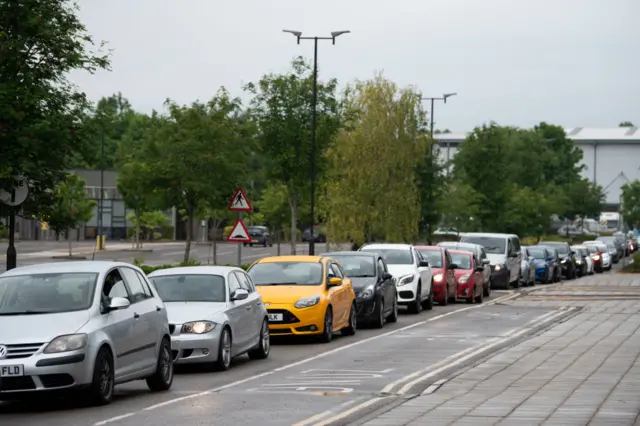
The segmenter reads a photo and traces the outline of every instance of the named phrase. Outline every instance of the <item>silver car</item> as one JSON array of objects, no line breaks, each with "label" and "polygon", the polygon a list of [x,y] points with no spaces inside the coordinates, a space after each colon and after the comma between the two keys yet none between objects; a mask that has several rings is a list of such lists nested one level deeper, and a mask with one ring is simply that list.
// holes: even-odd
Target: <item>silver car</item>
[{"label": "silver car", "polygon": [[101,405],[111,402],[115,384],[146,378],[150,390],[167,391],[173,383],[173,368],[168,318],[163,302],[140,269],[130,264],[114,262],[84,261],[77,262],[40,264],[13,269],[0,275],[0,399],[13,399],[23,393],[82,388],[94,403]]},{"label": "silver car", "polygon": [[535,263],[535,259],[529,251],[527,247],[522,246],[521,249],[522,260],[521,263],[521,272],[520,281],[523,286],[531,286],[535,285],[536,271]]},{"label": "silver car", "polygon": [[264,359],[268,357],[270,349],[269,325],[267,311],[250,277],[241,268],[220,266],[196,266],[165,269],[152,272],[149,276],[156,287],[167,308],[172,338],[174,345],[173,351],[175,363],[207,363],[219,370],[226,370],[230,368],[232,358],[247,353],[251,359]]}]

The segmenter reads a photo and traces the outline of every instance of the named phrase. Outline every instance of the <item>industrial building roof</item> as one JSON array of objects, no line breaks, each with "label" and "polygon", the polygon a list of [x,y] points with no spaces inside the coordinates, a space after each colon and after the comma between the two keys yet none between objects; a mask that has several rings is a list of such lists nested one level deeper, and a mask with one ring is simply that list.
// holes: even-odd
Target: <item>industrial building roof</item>
[{"label": "industrial building roof", "polygon": [[[565,128],[564,130],[569,138],[577,142],[592,143],[596,142],[611,143],[640,143],[640,127],[596,128],[574,127],[576,128]],[[469,132],[454,132],[450,133],[441,133],[434,136],[437,141],[442,142],[462,142],[469,134]]]}]

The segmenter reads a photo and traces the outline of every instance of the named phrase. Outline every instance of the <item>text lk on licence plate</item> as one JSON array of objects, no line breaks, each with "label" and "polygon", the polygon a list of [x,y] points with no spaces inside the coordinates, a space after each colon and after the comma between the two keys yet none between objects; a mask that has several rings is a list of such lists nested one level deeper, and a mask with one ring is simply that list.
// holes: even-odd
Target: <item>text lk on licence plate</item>
[{"label": "text lk on licence plate", "polygon": [[0,367],[0,377],[17,377],[24,376],[24,366],[22,365],[3,365],[1,366]]},{"label": "text lk on licence plate", "polygon": [[283,314],[268,314],[269,321],[283,321]]}]

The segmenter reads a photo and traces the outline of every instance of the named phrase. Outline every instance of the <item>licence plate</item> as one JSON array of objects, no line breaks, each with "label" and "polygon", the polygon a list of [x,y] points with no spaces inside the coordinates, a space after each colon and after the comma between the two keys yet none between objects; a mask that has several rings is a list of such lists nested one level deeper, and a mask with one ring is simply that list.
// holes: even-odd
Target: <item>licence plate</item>
[{"label": "licence plate", "polygon": [[24,376],[24,366],[22,365],[2,365],[4,366],[0,366],[0,377],[17,377]]},{"label": "licence plate", "polygon": [[279,322],[283,321],[283,314],[268,314],[269,321]]},{"label": "licence plate", "polygon": [[258,240],[254,239],[250,242],[254,243],[258,243]]}]

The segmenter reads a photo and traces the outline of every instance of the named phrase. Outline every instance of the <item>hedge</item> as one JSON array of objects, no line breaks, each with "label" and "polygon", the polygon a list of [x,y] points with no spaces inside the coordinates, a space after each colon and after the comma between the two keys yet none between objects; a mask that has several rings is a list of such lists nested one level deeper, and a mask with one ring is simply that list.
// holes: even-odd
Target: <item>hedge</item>
[{"label": "hedge", "polygon": [[[182,262],[178,264],[166,264],[154,266],[146,265],[137,265],[142,269],[145,274],[149,274],[157,270],[168,269],[177,267],[194,266],[199,266],[203,264],[195,261],[189,261],[187,262]],[[247,270],[251,266],[250,262],[249,264],[244,264],[240,266],[242,269]],[[236,266],[238,265],[227,264],[225,265],[215,265],[218,266]],[[206,264],[202,266],[207,266]]]},{"label": "hedge", "polygon": [[621,272],[628,273],[640,273],[640,252],[633,255],[633,262],[627,265],[622,268]]}]

